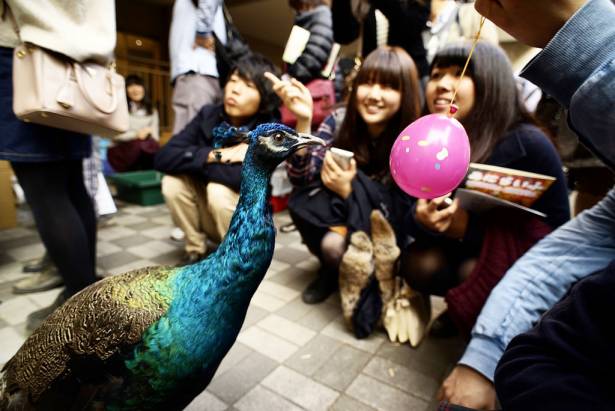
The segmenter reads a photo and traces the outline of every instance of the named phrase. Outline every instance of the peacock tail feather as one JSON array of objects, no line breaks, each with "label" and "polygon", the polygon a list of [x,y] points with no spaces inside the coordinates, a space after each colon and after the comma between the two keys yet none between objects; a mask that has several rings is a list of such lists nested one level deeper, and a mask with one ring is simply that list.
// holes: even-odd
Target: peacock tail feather
[{"label": "peacock tail feather", "polygon": [[[48,388],[52,382],[66,372],[71,355],[88,357],[93,356],[105,360],[118,353],[120,347],[134,344],[140,341],[145,330],[166,312],[173,299],[173,280],[179,270],[169,267],[150,267],[133,271],[125,274],[104,279],[81,291],[58,309],[28,338],[20,350],[3,368],[7,380],[21,387],[28,387],[28,394],[35,402],[44,390]],[[7,386],[9,391],[16,387]]]}]

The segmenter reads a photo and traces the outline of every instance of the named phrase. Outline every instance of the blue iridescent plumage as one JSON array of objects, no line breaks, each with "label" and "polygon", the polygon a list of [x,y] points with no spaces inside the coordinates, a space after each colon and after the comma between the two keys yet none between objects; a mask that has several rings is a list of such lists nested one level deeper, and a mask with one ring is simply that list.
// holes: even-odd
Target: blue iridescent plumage
[{"label": "blue iridescent plumage", "polygon": [[[249,303],[271,262],[275,243],[275,230],[268,198],[269,179],[276,166],[295,150],[309,144],[323,144],[320,140],[296,133],[287,127],[277,124],[264,124],[242,137],[248,140],[250,145],[244,161],[240,199],[227,234],[216,251],[203,261],[183,268],[152,268],[146,273],[128,273],[123,275],[127,289],[119,288],[110,278],[85,294],[113,289],[113,304],[118,304],[129,313],[118,319],[117,324],[131,323],[127,316],[153,312],[153,318],[131,344],[127,344],[128,336],[118,343],[104,345],[98,350],[85,350],[89,353],[109,352],[108,358],[97,358],[100,371],[111,375],[92,385],[97,388],[87,404],[91,407],[101,405],[110,410],[182,409],[207,386],[224,356],[234,342],[242,326]],[[52,380],[48,389],[41,391],[39,385],[31,387],[25,382],[29,374],[22,369],[29,351],[34,351],[33,342],[28,340],[3,371],[0,382],[0,409],[11,402],[17,406],[29,398],[39,399],[52,396],[50,390],[56,389],[65,396]],[[84,296],[69,300],[68,304],[85,306]],[[88,338],[96,338],[97,331],[109,334],[109,330],[92,329]],[[66,304],[51,317],[67,315]],[[65,369],[62,378],[72,378],[84,380],[84,376],[66,374]],[[94,323],[101,314],[98,308],[90,317]],[[139,293],[143,298],[135,302],[133,293]],[[68,326],[73,334],[74,323]],[[78,396],[84,390],[81,383]],[[233,138],[230,133],[223,137]]]}]

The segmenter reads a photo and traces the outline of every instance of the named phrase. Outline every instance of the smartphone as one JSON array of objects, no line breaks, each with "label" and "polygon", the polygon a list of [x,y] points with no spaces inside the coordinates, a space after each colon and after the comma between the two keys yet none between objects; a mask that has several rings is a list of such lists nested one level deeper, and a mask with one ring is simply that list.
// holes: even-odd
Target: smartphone
[{"label": "smartphone", "polygon": [[341,149],[334,147],[330,147],[330,151],[337,164],[344,169],[350,168],[350,161],[355,156],[353,152]]},{"label": "smartphone", "polygon": [[442,210],[447,208],[453,204],[453,199],[450,197],[448,197],[443,200],[443,201],[437,208],[437,210]]}]

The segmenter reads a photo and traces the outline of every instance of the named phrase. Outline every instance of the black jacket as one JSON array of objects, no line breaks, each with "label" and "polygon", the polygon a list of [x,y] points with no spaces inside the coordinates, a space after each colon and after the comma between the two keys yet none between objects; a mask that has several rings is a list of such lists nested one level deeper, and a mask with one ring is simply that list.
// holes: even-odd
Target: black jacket
[{"label": "black jacket", "polygon": [[[236,191],[240,189],[242,163],[229,164],[207,163],[208,154],[213,150],[213,128],[223,121],[229,121],[224,113],[222,105],[205,105],[191,122],[159,150],[154,161],[154,168],[166,174],[175,175],[188,174],[206,183],[210,181],[222,184]],[[257,115],[244,125],[249,129],[253,129],[257,124],[276,121],[273,116]]]},{"label": "black jacket", "polygon": [[[495,385],[498,397],[504,410],[615,410],[615,399],[612,394],[614,381],[613,370],[615,363],[613,315],[615,309],[615,262],[611,262],[604,270],[580,280],[563,299],[547,312],[533,329],[514,338],[508,346],[497,367],[495,374]],[[554,271],[550,274],[557,276],[557,266],[552,264]]]},{"label": "black jacket", "polygon": [[303,83],[306,83],[314,79],[321,77],[320,73],[324,67],[327,61],[333,45],[333,33],[331,11],[328,6],[322,5],[308,11],[298,14],[295,19],[295,24],[309,31],[310,37],[305,49],[296,62],[288,66],[287,71],[290,75],[294,77]]},{"label": "black jacket", "polygon": [[[401,47],[407,51],[415,62],[419,71],[419,76],[428,76],[428,65],[422,37],[422,32],[425,28],[430,15],[430,0],[426,0],[421,3],[417,0],[369,0],[372,6],[364,22],[363,29],[363,38],[362,53],[364,57],[376,48],[376,26],[375,9],[380,10],[389,21],[388,45]],[[360,25],[352,13],[350,4],[350,0],[333,0],[331,8],[332,12],[334,39],[337,43],[348,44],[355,40],[360,34]]]}]

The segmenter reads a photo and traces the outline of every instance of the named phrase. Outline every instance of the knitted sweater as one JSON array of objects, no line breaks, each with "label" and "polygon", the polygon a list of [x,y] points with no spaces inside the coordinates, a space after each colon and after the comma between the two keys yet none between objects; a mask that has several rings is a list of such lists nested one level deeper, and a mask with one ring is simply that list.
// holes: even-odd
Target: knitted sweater
[{"label": "knitted sweater", "polygon": [[[115,2],[111,0],[8,0],[0,2],[0,47],[14,48],[21,42],[29,42],[60,53],[79,61],[92,60],[103,62],[109,61],[112,57],[116,41]],[[19,30],[20,39],[15,32],[11,16],[11,12]],[[9,10],[5,10],[7,3]]]}]

